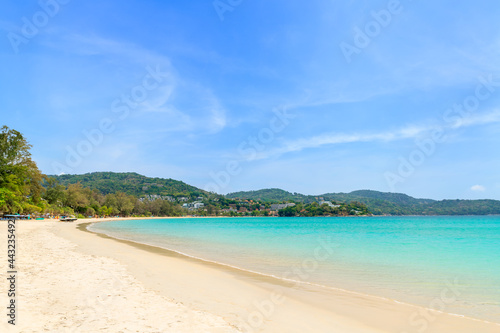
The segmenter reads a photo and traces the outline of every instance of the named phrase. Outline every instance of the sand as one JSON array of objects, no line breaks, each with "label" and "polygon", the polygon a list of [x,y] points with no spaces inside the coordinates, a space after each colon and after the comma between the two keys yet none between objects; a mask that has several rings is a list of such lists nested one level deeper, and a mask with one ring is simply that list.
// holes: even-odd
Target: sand
[{"label": "sand", "polygon": [[[170,298],[161,295],[145,286],[127,270],[126,265],[108,256],[96,256],[78,250],[76,244],[54,234],[57,228],[76,227],[55,222],[34,222],[18,221],[18,268],[19,274],[17,285],[20,294],[17,300],[19,310],[16,328],[6,324],[6,320],[2,320],[0,332],[238,332],[219,316],[192,309]],[[6,281],[3,277],[0,283],[2,309],[7,304]],[[0,252],[2,275],[6,272],[6,250]],[[1,236],[5,235],[5,223],[2,223]],[[6,237],[2,237],[2,249],[7,249],[4,245]]]},{"label": "sand", "polygon": [[[2,315],[1,332],[292,332],[387,333],[500,332],[500,325],[463,317],[456,316],[390,300],[345,291],[289,282],[183,256],[173,252],[131,242],[116,240],[80,230],[84,221],[69,223],[37,221],[18,221],[18,323],[16,327],[6,324],[6,315]],[[7,270],[6,223],[0,221],[0,268],[3,276]],[[2,278],[0,282],[0,306],[7,313],[7,280]],[[429,301],[430,306],[444,297],[436,294],[436,299]]]}]

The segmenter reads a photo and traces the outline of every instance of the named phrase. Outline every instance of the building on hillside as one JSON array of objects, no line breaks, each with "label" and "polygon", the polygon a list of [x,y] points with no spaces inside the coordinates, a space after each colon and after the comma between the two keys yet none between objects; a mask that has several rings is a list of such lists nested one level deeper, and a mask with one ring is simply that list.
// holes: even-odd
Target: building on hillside
[{"label": "building on hillside", "polygon": [[290,207],[296,206],[295,205],[295,203],[288,203],[284,204],[272,204],[270,210],[273,211],[278,211],[285,208]]},{"label": "building on hillside", "polygon": [[330,201],[328,201],[320,200],[319,203],[320,206],[324,204],[326,204],[330,207],[333,208],[337,208],[341,206],[339,205],[334,204]]},{"label": "building on hillside", "polygon": [[190,203],[186,203],[181,206],[184,208],[186,208],[190,210],[203,208],[204,207],[204,203],[197,202],[194,202]]},{"label": "building on hillside", "polygon": [[175,202],[175,198],[174,198],[170,196],[165,196],[154,194],[148,194],[141,198],[138,199],[142,202],[143,202],[146,200],[151,201],[160,200],[164,200],[172,202]]},{"label": "building on hillside", "polygon": [[198,209],[204,207],[204,203],[196,202],[194,204],[193,202],[193,207],[194,209]]}]

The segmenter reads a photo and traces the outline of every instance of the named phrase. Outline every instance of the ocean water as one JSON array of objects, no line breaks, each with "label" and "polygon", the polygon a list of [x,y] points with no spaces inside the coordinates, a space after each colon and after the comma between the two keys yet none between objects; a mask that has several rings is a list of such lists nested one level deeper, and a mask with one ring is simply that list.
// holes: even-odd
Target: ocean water
[{"label": "ocean water", "polygon": [[263,274],[309,283],[348,290],[420,305],[448,312],[500,323],[500,216],[467,217],[395,217],[313,218],[221,218],[199,219],[164,219],[106,222],[93,225],[88,229],[115,237],[157,246],[209,261],[214,261]]}]

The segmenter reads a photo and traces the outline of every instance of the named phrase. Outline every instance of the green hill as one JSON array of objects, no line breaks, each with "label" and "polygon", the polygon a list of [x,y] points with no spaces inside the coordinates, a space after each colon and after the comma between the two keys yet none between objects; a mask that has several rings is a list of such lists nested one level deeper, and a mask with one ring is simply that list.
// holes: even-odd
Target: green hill
[{"label": "green hill", "polygon": [[492,200],[445,200],[434,202],[423,207],[423,214],[428,215],[496,215],[500,214],[500,201]]},{"label": "green hill", "polygon": [[341,198],[345,200],[356,200],[361,198],[366,199],[379,200],[383,200],[391,202],[400,205],[404,206],[419,205],[426,204],[434,202],[434,200],[428,199],[417,199],[412,197],[405,194],[397,193],[391,193],[381,192],[370,190],[359,190],[348,193],[329,193],[322,195],[323,197],[336,198]]},{"label": "green hill", "polygon": [[[272,203],[291,201],[299,203],[309,204],[319,200],[320,197],[326,200],[342,203],[358,202],[364,204],[371,213],[378,215],[388,214],[393,215],[477,215],[500,214],[500,201],[492,200],[445,200],[439,201],[428,199],[419,199],[400,193],[388,193],[369,190],[361,190],[348,193],[328,193],[316,196],[288,192],[281,189],[274,188],[255,191],[237,192],[226,195],[227,199],[248,199]],[[207,198],[220,197],[180,181],[172,179],[152,178],[132,173],[96,172],[79,175],[70,175],[52,176],[65,186],[71,184],[80,183],[83,187],[97,190],[105,195],[120,192],[139,197],[143,197],[147,195],[158,195],[179,197],[183,196],[193,198],[201,196]]]},{"label": "green hill", "polygon": [[404,215],[420,215],[424,214],[424,207],[436,201],[429,199],[417,199],[405,194],[397,193],[388,193],[369,190],[360,190],[347,193],[329,193],[322,195],[325,199],[343,202],[357,201],[366,204],[372,213],[377,214]]},{"label": "green hill", "polygon": [[255,200],[260,199],[264,201],[291,201],[309,203],[315,201],[320,197],[324,199],[341,203],[358,202],[365,204],[372,213],[378,215],[388,214],[393,215],[479,215],[500,214],[500,201],[492,200],[446,200],[438,201],[430,199],[417,199],[405,194],[395,193],[388,193],[369,190],[361,190],[348,193],[328,193],[316,196],[305,195],[297,193],[292,193],[279,189],[264,189],[258,191],[238,192],[229,194],[225,197],[231,198],[250,199]]},{"label": "green hill", "polygon": [[121,192],[139,197],[147,195],[160,195],[183,196],[209,196],[207,192],[178,180],[158,178],[151,178],[135,173],[96,172],[79,175],[70,175],[50,176],[56,179],[64,186],[80,182],[83,187],[98,190],[104,195],[112,193]]}]

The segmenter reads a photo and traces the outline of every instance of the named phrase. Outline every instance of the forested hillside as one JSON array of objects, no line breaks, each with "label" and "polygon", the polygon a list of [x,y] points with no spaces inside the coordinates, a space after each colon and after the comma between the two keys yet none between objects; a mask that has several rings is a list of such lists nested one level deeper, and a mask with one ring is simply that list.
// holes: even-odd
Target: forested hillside
[{"label": "forested hillside", "polygon": [[276,200],[309,203],[323,199],[342,203],[359,202],[366,205],[371,213],[377,215],[481,215],[500,214],[500,201],[494,200],[446,200],[438,201],[430,199],[417,199],[405,194],[395,193],[389,193],[367,190],[361,190],[348,193],[328,193],[315,196],[292,193],[279,189],[262,189],[264,190],[231,193],[226,196],[232,198],[248,199],[255,200],[259,199],[271,202]]},{"label": "forested hillside", "polygon": [[[151,215],[172,216],[191,214],[201,215],[258,216],[278,215],[283,216],[332,216],[381,214],[396,215],[475,215],[500,214],[500,201],[492,200],[443,200],[417,199],[404,194],[364,190],[347,193],[328,193],[316,196],[293,193],[274,188],[255,191],[231,193],[225,196],[208,192],[174,179],[152,178],[134,173],[99,172],[76,175],[46,176],[42,174],[31,157],[31,146],[20,132],[4,126],[0,131],[0,213],[18,213],[51,216],[65,214],[77,214],[81,216],[108,216],[112,215],[131,216],[147,216]],[[271,208],[279,203],[292,203],[284,209]]]},{"label": "forested hillside", "polygon": [[120,191],[130,195],[138,196],[153,195],[192,196],[208,196],[207,192],[178,180],[158,178],[151,178],[135,173],[94,172],[80,175],[72,175],[50,176],[54,178],[64,186],[79,183],[84,187],[99,191],[104,195]]}]

